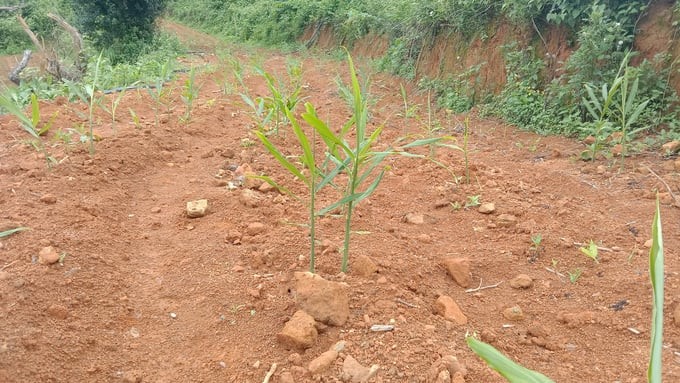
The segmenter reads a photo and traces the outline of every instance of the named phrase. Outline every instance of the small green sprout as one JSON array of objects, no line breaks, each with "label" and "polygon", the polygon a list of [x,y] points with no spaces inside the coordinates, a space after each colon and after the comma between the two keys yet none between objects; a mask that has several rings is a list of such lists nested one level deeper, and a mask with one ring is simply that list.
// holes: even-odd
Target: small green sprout
[{"label": "small green sprout", "polygon": [[576,270],[571,271],[567,271],[568,276],[571,283],[574,284],[578,281],[582,274],[582,270],[579,268],[574,269]]},{"label": "small green sprout", "polygon": [[593,260],[594,262],[599,264],[598,251],[598,247],[594,241],[590,240],[590,241],[587,247],[585,246],[581,247],[579,250],[584,254]]}]

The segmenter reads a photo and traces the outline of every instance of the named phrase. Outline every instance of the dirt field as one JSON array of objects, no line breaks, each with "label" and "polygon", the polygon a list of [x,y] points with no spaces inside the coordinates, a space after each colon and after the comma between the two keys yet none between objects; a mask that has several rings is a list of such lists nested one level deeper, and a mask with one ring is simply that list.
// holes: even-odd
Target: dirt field
[{"label": "dirt field", "polygon": [[[0,240],[0,382],[262,382],[272,363],[278,363],[272,382],[335,382],[341,379],[344,362],[350,355],[364,366],[380,365],[373,382],[434,382],[439,358],[453,355],[466,367],[465,382],[503,382],[466,347],[465,334],[474,333],[526,366],[540,371],[558,382],[644,382],[649,348],[651,301],[647,253],[656,190],[661,193],[666,252],[666,284],[664,378],[666,382],[680,381],[680,277],[678,210],[659,175],[677,195],[680,163],[657,152],[642,153],[626,160],[625,166],[605,160],[587,164],[577,159],[585,145],[565,138],[537,136],[494,121],[471,117],[470,155],[471,183],[455,178],[445,169],[423,159],[389,158],[389,170],[376,192],[356,208],[350,260],[372,259],[378,271],[351,263],[348,275],[339,274],[343,220],[329,216],[319,219],[319,238],[325,251],[319,255],[317,273],[325,279],[344,282],[349,299],[349,319],[343,326],[320,326],[317,340],[305,351],[287,350],[276,337],[298,308],[294,272],[307,270],[309,245],[303,205],[275,191],[245,193],[256,199],[244,201],[244,187],[229,188],[236,168],[248,164],[256,174],[267,174],[301,194],[305,189],[288,176],[252,135],[253,119],[238,93],[222,94],[223,68],[200,75],[200,96],[190,122],[179,122],[184,110],[179,98],[183,77],[174,84],[174,109],[161,114],[159,126],[154,125],[153,102],[144,91],[128,93],[122,102],[115,131],[106,112],[97,111],[95,132],[102,137],[91,156],[85,144],[66,145],[55,137],[56,132],[87,123],[86,106],[59,101],[40,105],[44,117],[59,113],[45,143],[59,164],[50,169],[12,117],[0,116],[0,230],[22,225],[31,229]],[[419,105],[416,118],[404,119],[399,79],[374,74],[372,88],[371,126],[385,125],[379,144],[384,147],[401,137],[425,135],[427,110],[425,98],[407,85],[410,105]],[[349,113],[334,81],[337,74],[347,79],[347,63],[299,56],[303,63],[303,95],[334,128],[346,123]],[[285,77],[286,57],[278,53],[236,53],[243,63],[263,61],[268,72]],[[346,346],[326,371],[310,376],[308,363],[342,339]],[[441,264],[444,257],[468,258],[470,282],[456,283]],[[461,325],[434,312],[439,296],[451,296],[468,321]],[[438,149],[434,156],[460,177],[464,174],[463,156],[457,151]],[[435,116],[444,133],[459,137],[463,116],[449,116],[442,112]],[[186,202],[206,198],[211,208],[205,217],[187,218]],[[295,137],[286,126],[272,140],[295,155]],[[580,253],[578,244],[593,240],[601,247],[599,264]],[[244,78],[253,95],[267,95],[263,81],[251,73]],[[496,208],[487,215],[464,205],[475,196]],[[50,265],[40,263],[39,252],[52,245],[61,260]],[[391,332],[371,332],[374,324],[394,324]],[[539,251],[532,250],[532,235],[543,237]],[[326,204],[338,197],[329,190],[320,197]],[[131,121],[130,109],[141,118],[139,127]]]}]

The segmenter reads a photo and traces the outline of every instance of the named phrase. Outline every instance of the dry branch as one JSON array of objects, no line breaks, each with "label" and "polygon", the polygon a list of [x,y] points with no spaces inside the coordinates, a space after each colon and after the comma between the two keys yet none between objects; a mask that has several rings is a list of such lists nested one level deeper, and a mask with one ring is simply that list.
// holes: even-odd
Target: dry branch
[{"label": "dry branch", "polygon": [[25,20],[21,15],[17,15],[17,18],[22,27],[24,31],[29,37],[38,50],[42,52],[45,50],[44,46],[38,38],[33,32],[28,25]]},{"label": "dry branch", "polygon": [[20,79],[20,74],[27,65],[30,59],[32,54],[32,50],[25,50],[22,59],[14,69],[10,73],[8,77],[10,81],[11,81],[17,85],[20,85],[21,80]]},{"label": "dry branch", "polygon": [[0,11],[14,12],[15,11],[23,8],[27,6],[24,4],[20,4],[22,5],[8,6],[0,6]]}]

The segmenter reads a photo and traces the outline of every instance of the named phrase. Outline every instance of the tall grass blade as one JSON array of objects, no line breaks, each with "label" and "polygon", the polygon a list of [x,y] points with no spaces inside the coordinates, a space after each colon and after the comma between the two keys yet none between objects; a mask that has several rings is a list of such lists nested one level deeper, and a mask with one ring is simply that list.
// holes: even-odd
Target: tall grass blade
[{"label": "tall grass blade", "polygon": [[6,237],[15,233],[27,230],[29,230],[29,228],[27,227],[16,227],[18,228],[11,229],[4,231],[0,232],[0,238]]},{"label": "tall grass blade", "polygon": [[647,375],[649,383],[662,383],[662,362],[663,340],[663,316],[664,294],[664,254],[662,228],[658,196],[657,196],[655,213],[652,228],[652,245],[649,256],[650,266],[650,275],[653,291],[652,325],[651,330],[651,346],[650,357]]},{"label": "tall grass blade", "polygon": [[516,363],[508,358],[492,346],[476,339],[470,335],[466,339],[467,345],[493,369],[500,373],[509,383],[554,383],[551,379],[535,371],[526,368]]}]

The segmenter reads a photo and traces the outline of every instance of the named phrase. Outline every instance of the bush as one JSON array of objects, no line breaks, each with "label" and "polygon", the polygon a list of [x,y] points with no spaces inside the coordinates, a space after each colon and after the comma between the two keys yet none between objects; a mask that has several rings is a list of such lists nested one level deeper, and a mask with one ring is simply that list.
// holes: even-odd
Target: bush
[{"label": "bush", "polygon": [[85,0],[72,0],[77,17],[77,23],[80,29],[98,50],[104,50],[114,63],[126,61],[133,62],[145,51],[145,47],[149,45],[153,40],[156,29],[155,19],[164,11],[166,0],[144,0],[125,2],[110,0],[95,1]]}]

